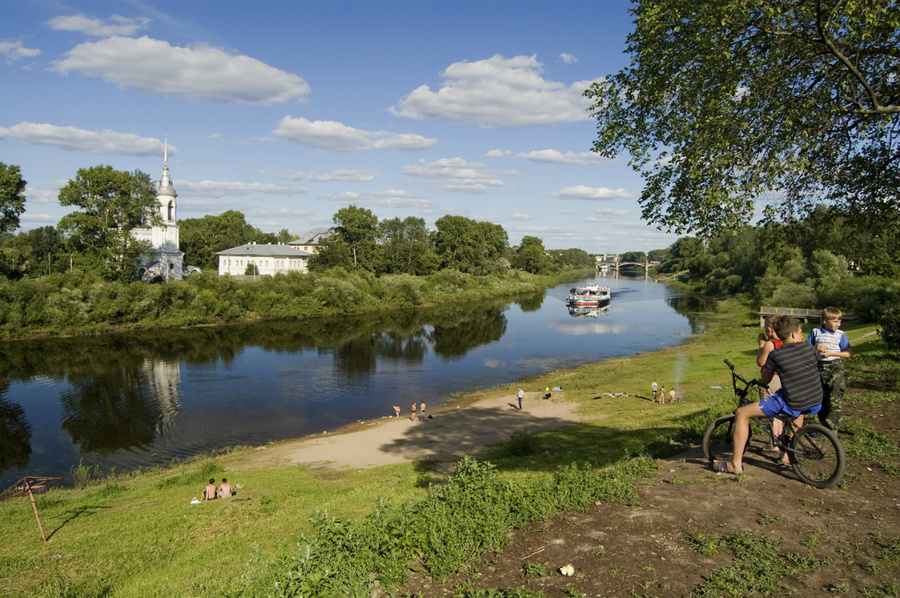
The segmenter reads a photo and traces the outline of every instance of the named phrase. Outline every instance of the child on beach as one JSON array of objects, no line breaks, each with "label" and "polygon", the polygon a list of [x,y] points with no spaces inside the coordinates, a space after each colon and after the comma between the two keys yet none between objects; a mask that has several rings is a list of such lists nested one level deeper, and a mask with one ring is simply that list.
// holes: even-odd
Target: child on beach
[{"label": "child on beach", "polygon": [[835,307],[826,307],[822,312],[822,326],[812,330],[806,341],[816,348],[818,359],[817,363],[824,394],[822,409],[819,413],[819,419],[822,424],[837,432],[841,416],[845,387],[845,377],[843,359],[852,357],[851,345],[845,333],[839,329],[842,322],[842,311]]},{"label": "child on beach", "polygon": [[417,404],[414,401],[411,406],[411,421],[415,421],[416,419]]},{"label": "child on beach", "polygon": [[651,385],[652,395],[652,400],[655,401],[657,400],[658,390],[658,384],[656,380],[654,380]]},{"label": "child on beach", "polygon": [[660,388],[659,397],[659,402],[662,404],[666,403],[665,402],[666,390],[664,385],[663,384]]}]

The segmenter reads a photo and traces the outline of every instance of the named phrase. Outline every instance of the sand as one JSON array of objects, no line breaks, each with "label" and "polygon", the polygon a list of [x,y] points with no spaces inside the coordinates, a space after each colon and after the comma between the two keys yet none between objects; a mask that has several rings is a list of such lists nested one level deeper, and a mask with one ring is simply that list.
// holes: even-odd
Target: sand
[{"label": "sand", "polygon": [[429,460],[452,463],[466,455],[473,455],[480,447],[504,441],[517,431],[534,431],[558,428],[580,420],[575,411],[578,404],[565,401],[564,392],[555,393],[548,399],[543,398],[544,392],[526,392],[521,412],[517,407],[515,390],[508,394],[489,396],[466,406],[450,406],[425,410],[433,419],[411,421],[408,405],[400,418],[388,417],[351,424],[336,433],[322,434],[258,448],[246,463],[247,467],[300,464],[341,468],[367,468],[412,461]]}]

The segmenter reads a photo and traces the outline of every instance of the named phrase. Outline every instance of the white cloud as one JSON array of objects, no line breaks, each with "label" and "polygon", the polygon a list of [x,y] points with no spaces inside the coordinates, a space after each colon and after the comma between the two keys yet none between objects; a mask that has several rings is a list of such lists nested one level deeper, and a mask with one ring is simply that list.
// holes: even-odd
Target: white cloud
[{"label": "white cloud", "polygon": [[324,196],[327,200],[331,201],[349,203],[357,203],[364,198],[361,194],[356,192],[345,192],[338,194],[328,194]]},{"label": "white cloud", "polygon": [[372,193],[374,199],[370,202],[372,205],[390,208],[421,209],[430,209],[435,206],[434,202],[424,197],[413,195],[404,190],[390,189],[392,190],[379,191]]},{"label": "white cloud", "polygon": [[426,85],[420,86],[389,110],[394,114],[420,120],[427,117],[442,118],[461,123],[492,127],[516,127],[580,121],[590,119],[586,109],[590,103],[581,94],[592,81],[579,81],[568,85],[543,79],[541,65],[534,56],[518,56],[508,59],[498,54],[488,59],[472,62],[463,61],[452,64],[442,73],[444,84],[437,92],[433,91]]},{"label": "white cloud", "polygon": [[22,40],[0,40],[0,54],[5,60],[6,64],[11,64],[16,61],[25,58],[33,58],[41,55],[41,50],[35,49],[25,48]]},{"label": "white cloud", "polygon": [[[70,151],[82,151],[98,155],[126,155],[139,156],[162,155],[164,147],[163,142],[154,138],[143,138],[138,135],[107,130],[91,131],[68,126],[23,122],[8,128],[0,126],[0,138],[7,137],[16,138],[29,144],[48,145]],[[174,154],[177,150],[169,144],[169,153]]]},{"label": "white cloud", "polygon": [[285,116],[280,122],[274,134],[291,141],[311,146],[342,152],[352,152],[373,149],[399,149],[408,150],[429,148],[437,143],[437,139],[429,139],[419,135],[409,134],[397,134],[384,131],[368,131],[351,127],[335,121],[310,121],[302,117]]},{"label": "white cloud", "polygon": [[371,182],[377,177],[377,173],[363,170],[336,169],[319,173],[315,171],[309,173],[308,178],[313,181],[322,182]]},{"label": "white cloud", "polygon": [[564,153],[554,149],[546,149],[517,154],[516,157],[523,158],[534,161],[547,163],[570,164],[584,165],[585,164],[595,164],[603,161],[607,159],[593,152],[585,152],[575,153],[571,151]]},{"label": "white cloud", "polygon": [[631,212],[627,210],[621,209],[608,208],[604,209],[596,210],[593,215],[584,218],[584,221],[589,222],[608,222],[630,214]]},{"label": "white cloud", "polygon": [[527,214],[517,213],[515,213],[511,215],[512,220],[520,221],[524,221],[531,220],[531,216]]},{"label": "white cloud", "polygon": [[557,57],[563,62],[569,64],[578,62],[578,58],[572,54],[566,53],[562,53]]},{"label": "white cloud", "polygon": [[147,93],[239,104],[269,105],[291,101],[304,101],[310,90],[306,82],[298,76],[275,68],[244,55],[230,55],[222,50],[201,44],[190,47],[175,47],[166,42],[144,36],[139,38],[115,37],[81,44],[66,53],[62,60],[54,62],[53,69],[65,75],[72,71],[99,78],[122,87],[131,87]]},{"label": "white cloud", "polygon": [[495,149],[487,151],[486,155],[485,153],[486,157],[499,158],[505,157],[510,155],[512,151],[508,150]]},{"label": "white cloud", "polygon": [[80,32],[90,36],[97,37],[129,36],[146,27],[150,24],[151,20],[144,17],[134,19],[113,15],[105,22],[99,19],[92,19],[82,15],[57,16],[47,22],[51,29],[56,30]]},{"label": "white cloud", "polygon": [[409,175],[433,181],[433,187],[440,190],[480,194],[488,192],[490,187],[496,187],[509,186],[499,177],[503,174],[518,174],[514,171],[498,172],[481,163],[469,162],[461,158],[444,158],[428,163],[423,160],[414,165],[408,165],[403,168],[404,172]]},{"label": "white cloud", "polygon": [[622,188],[616,189],[611,189],[603,187],[592,187],[580,185],[567,187],[552,193],[553,196],[563,199],[611,200],[612,199],[628,199],[633,197],[633,194],[627,190]]},{"label": "white cloud", "polygon": [[186,181],[178,181],[177,186],[179,194],[195,197],[228,197],[245,196],[257,194],[292,195],[304,193],[308,190],[303,187],[276,185],[270,184],[204,180],[197,183]]}]

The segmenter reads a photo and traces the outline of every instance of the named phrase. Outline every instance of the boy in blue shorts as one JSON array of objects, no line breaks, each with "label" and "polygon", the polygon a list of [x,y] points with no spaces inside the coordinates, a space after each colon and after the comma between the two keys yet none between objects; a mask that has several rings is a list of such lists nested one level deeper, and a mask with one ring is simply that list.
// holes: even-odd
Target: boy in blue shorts
[{"label": "boy in blue shorts", "polygon": [[[816,349],[804,341],[800,320],[792,316],[776,318],[772,325],[778,337],[784,344],[770,353],[763,368],[760,383],[768,384],[777,370],[783,387],[774,394],[759,401],[739,408],[735,412],[735,422],[733,436],[734,453],[731,461],[718,460],[713,463],[716,470],[725,473],[743,473],[742,460],[745,446],[748,440],[750,419],[770,417],[783,413],[794,417],[798,426],[802,425],[805,413],[816,414],[821,408],[823,393],[816,362]],[[782,461],[787,462],[786,455],[782,455]]]},{"label": "boy in blue shorts", "polygon": [[851,345],[845,333],[839,329],[842,322],[842,313],[837,307],[826,307],[822,313],[822,326],[812,330],[807,340],[808,343],[817,349],[818,367],[823,388],[823,407],[819,414],[819,422],[837,432],[841,416],[845,387],[845,377],[843,359],[852,357]]}]

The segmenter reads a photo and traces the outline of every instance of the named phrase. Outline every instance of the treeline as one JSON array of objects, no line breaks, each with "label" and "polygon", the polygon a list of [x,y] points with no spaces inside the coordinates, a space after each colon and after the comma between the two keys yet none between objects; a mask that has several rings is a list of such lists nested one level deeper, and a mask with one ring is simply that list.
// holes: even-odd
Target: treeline
[{"label": "treeline", "polygon": [[257,280],[238,280],[230,276],[219,277],[215,272],[205,272],[164,284],[149,284],[138,282],[104,281],[97,273],[67,272],[15,281],[0,279],[0,338],[19,338],[45,334],[84,334],[123,330],[157,329],[212,324],[249,322],[267,319],[282,319],[369,312],[400,307],[468,301],[542,291],[568,277],[589,275],[590,271],[568,271],[556,276],[537,276],[513,269],[506,273],[477,276],[453,270],[442,270],[426,276],[414,276],[407,274],[377,276],[367,271],[336,268],[324,273],[293,273],[262,277]]},{"label": "treeline", "polygon": [[693,237],[682,237],[667,249],[650,252],[650,259],[662,262],[654,270],[657,276],[674,276],[688,288],[712,296],[745,296],[758,305],[819,309],[831,304],[868,321],[879,321],[900,301],[900,231],[890,225],[874,229],[871,224],[865,225],[837,208],[819,205],[808,217],[783,223],[769,222],[759,226],[745,226],[733,231],[723,232],[704,240]]},{"label": "treeline", "polygon": [[[18,168],[0,163],[0,274],[12,280],[78,271],[97,274],[106,281],[128,282],[136,278],[142,256],[152,253],[148,243],[135,240],[134,231],[162,223],[153,183],[148,175],[139,171],[122,172],[103,165],[82,169],[59,191],[59,204],[75,208],[54,227],[48,226],[13,234],[25,209],[25,182]],[[428,275],[447,268],[474,275],[503,274],[511,267],[535,274],[546,274],[566,269],[593,267],[593,259],[582,249],[546,251],[540,238],[526,236],[518,247],[510,248],[507,233],[501,225],[448,215],[437,220],[435,231],[428,230],[423,219],[412,217],[379,220],[370,210],[350,205],[337,211],[333,218],[335,233],[309,261],[311,271],[321,272],[338,267],[377,274]],[[249,243],[287,243],[298,238],[287,230],[267,234],[247,223],[243,214],[235,210],[179,222],[179,250],[184,252],[184,265],[215,271],[218,266],[217,252]]]}]

